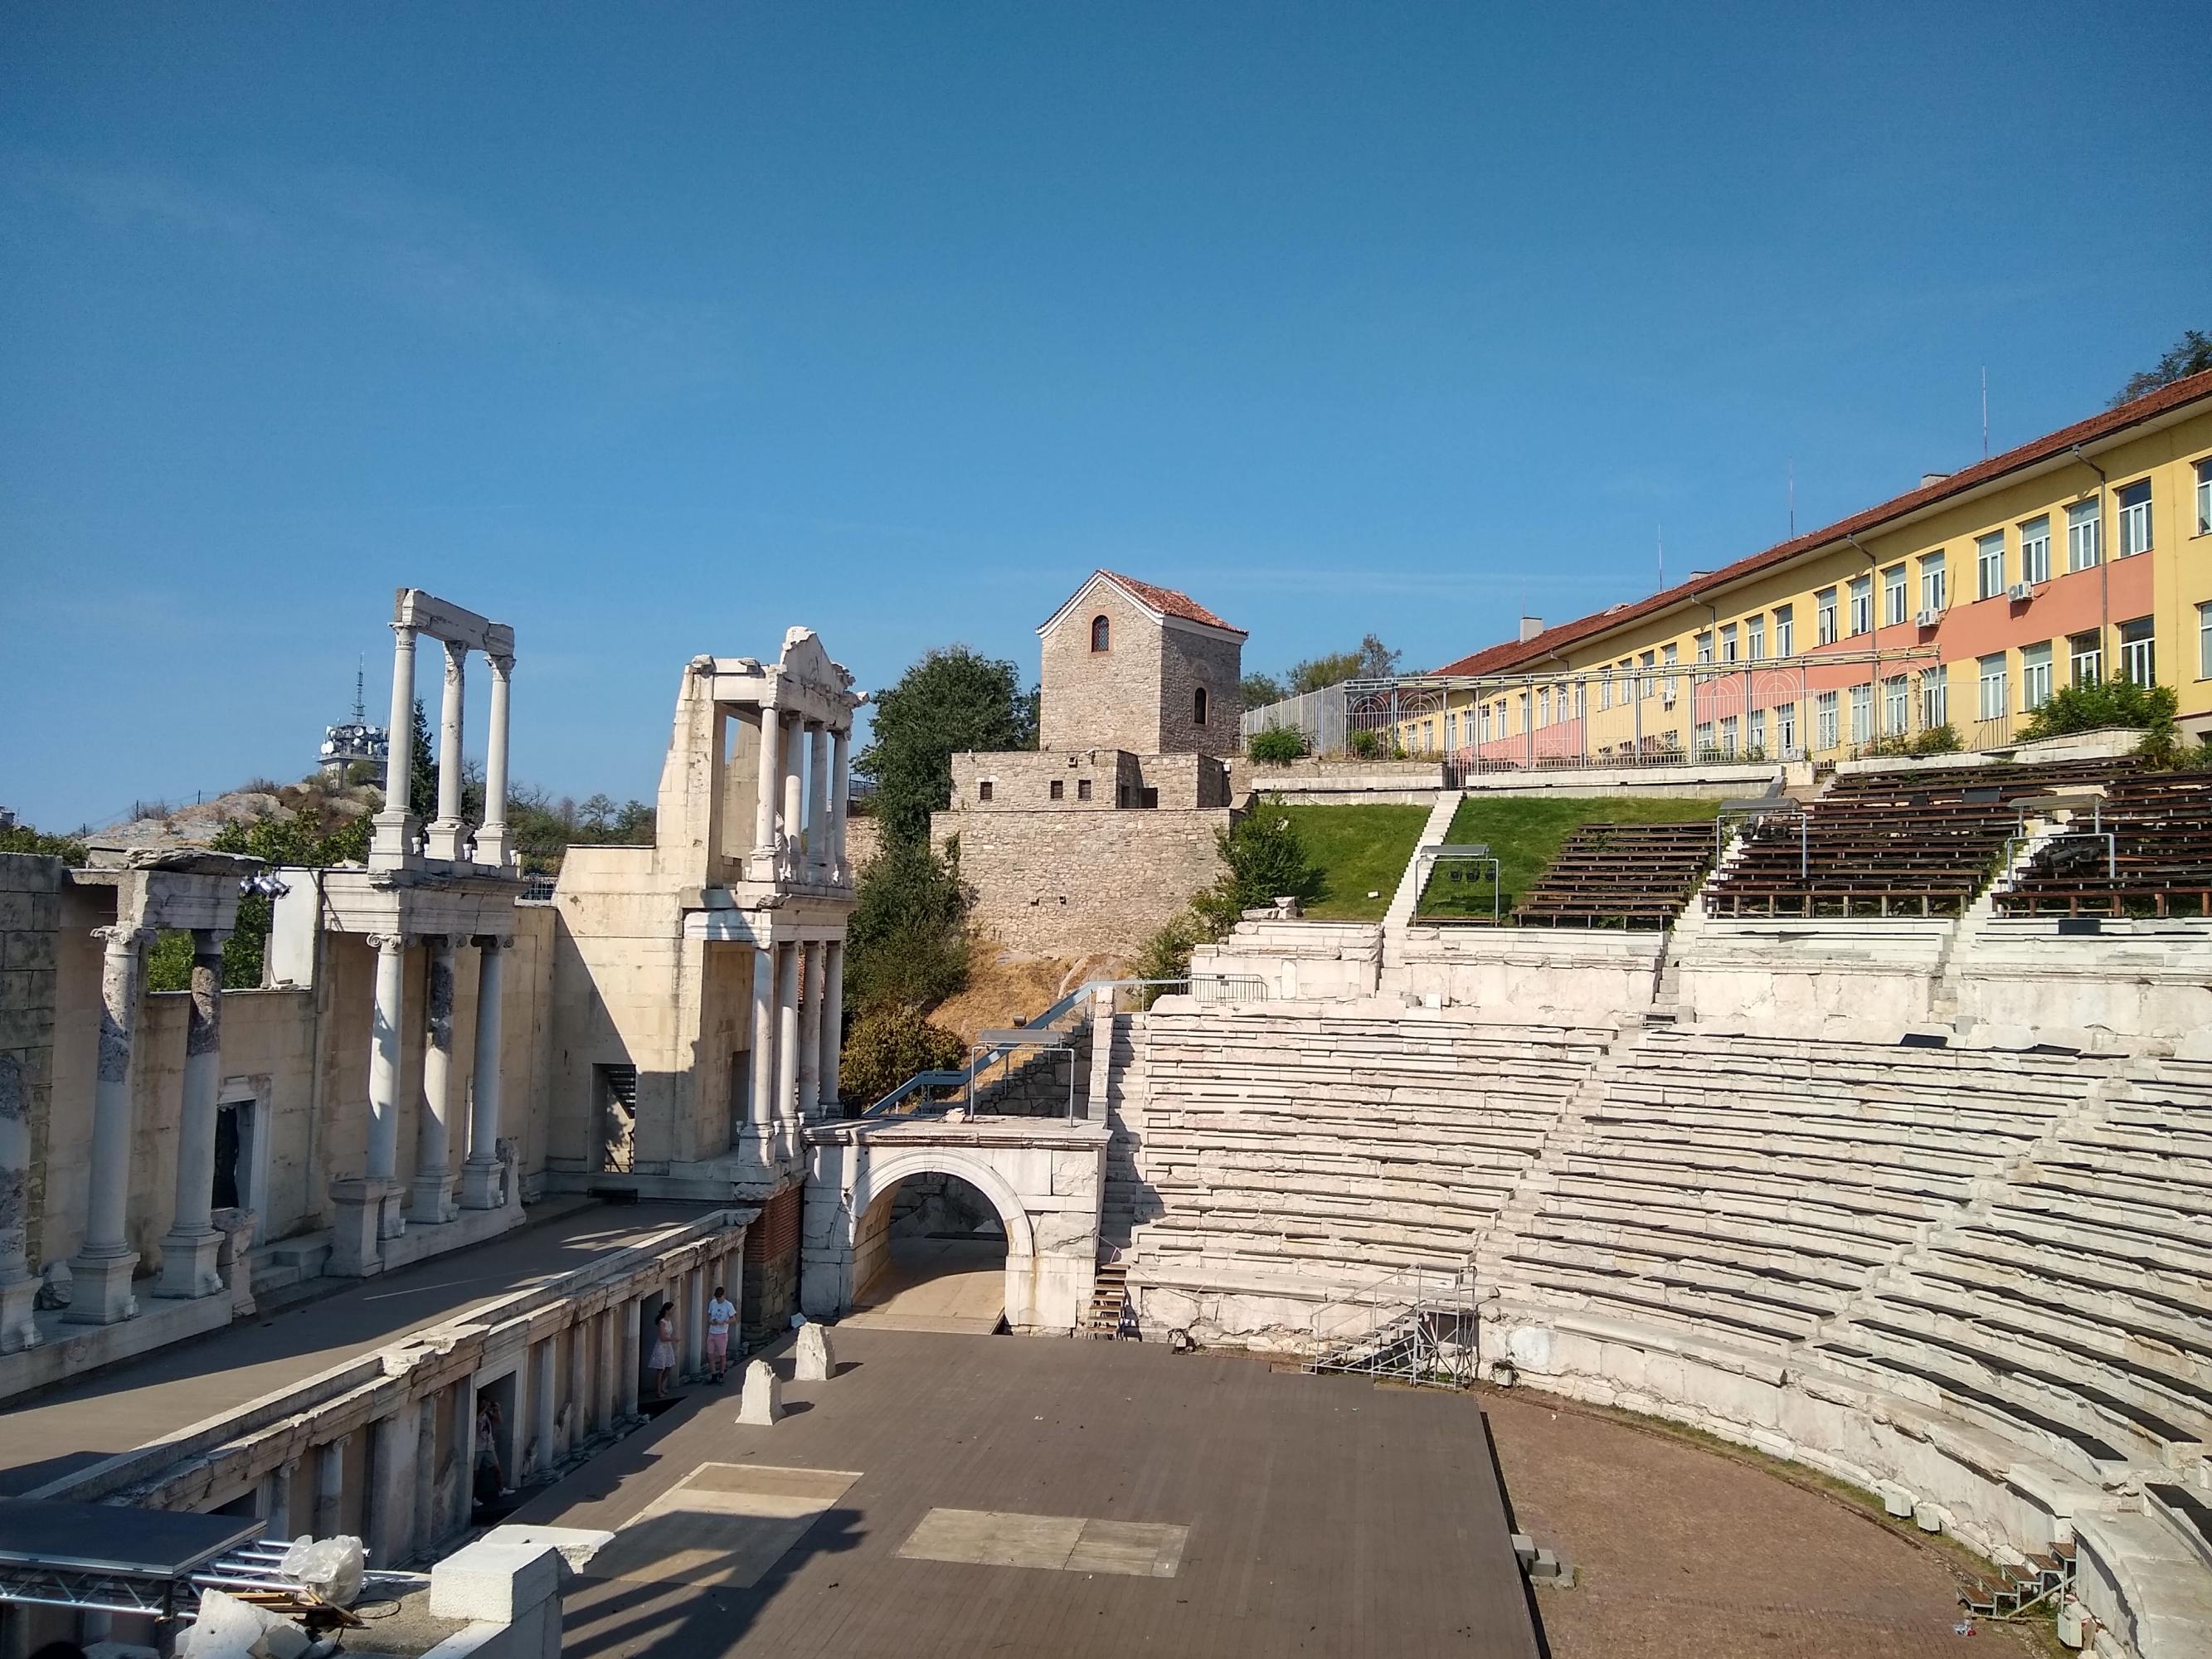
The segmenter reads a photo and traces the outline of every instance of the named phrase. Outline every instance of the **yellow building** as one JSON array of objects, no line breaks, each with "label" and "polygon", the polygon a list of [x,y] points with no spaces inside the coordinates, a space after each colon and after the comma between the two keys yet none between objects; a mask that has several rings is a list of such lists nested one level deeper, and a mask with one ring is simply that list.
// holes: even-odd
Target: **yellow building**
[{"label": "yellow building", "polygon": [[2212,731],[2212,372],[2193,376],[1821,529],[1644,599],[1489,647],[1400,684],[1370,705],[1369,722],[1395,726],[1405,748],[1487,768],[1630,763],[1733,754],[1748,758],[1844,758],[1948,726],[1966,749],[2001,747],[2057,687],[2113,676],[2173,687],[2185,730]]}]

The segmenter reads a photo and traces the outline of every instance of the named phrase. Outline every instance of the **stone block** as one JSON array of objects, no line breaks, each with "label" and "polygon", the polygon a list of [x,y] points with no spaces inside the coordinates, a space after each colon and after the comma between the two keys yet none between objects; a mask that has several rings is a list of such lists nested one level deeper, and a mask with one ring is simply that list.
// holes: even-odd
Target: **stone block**
[{"label": "stone block", "polygon": [[550,1542],[505,1537],[507,1528],[497,1528],[436,1564],[431,1573],[430,1611],[434,1617],[508,1625],[556,1595],[566,1567],[561,1553]]},{"label": "stone block", "polygon": [[748,1426],[771,1426],[782,1416],[780,1378],[767,1362],[757,1359],[749,1363],[744,1370],[738,1424]]},{"label": "stone block", "polygon": [[811,1321],[799,1329],[795,1346],[794,1380],[800,1382],[820,1382],[830,1380],[835,1376],[836,1364],[827,1328],[821,1323]]}]

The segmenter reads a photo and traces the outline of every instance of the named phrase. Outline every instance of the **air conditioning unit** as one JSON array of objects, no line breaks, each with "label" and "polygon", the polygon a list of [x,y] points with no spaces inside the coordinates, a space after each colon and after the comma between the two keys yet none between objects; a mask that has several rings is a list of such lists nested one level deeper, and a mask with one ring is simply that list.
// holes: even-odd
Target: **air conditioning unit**
[{"label": "air conditioning unit", "polygon": [[1924,629],[1935,627],[1938,623],[1942,613],[1939,609],[1924,608],[1915,612],[1915,627]]},{"label": "air conditioning unit", "polygon": [[2009,602],[2024,603],[2032,599],[2035,591],[2033,584],[2023,581],[2013,584],[2006,589],[2005,596]]}]

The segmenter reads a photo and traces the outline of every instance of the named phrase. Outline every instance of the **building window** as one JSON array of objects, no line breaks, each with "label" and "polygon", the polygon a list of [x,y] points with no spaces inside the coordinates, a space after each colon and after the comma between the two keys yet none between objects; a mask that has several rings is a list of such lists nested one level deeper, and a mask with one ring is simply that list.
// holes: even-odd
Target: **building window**
[{"label": "building window", "polygon": [[1490,706],[1486,703],[1479,712],[1479,729],[1480,741],[1486,744],[1492,738],[1492,716]]},{"label": "building window", "polygon": [[1159,805],[1159,792],[1157,787],[1144,787],[1139,790],[1139,805],[1140,809],[1146,810],[1157,809]]},{"label": "building window", "polygon": [[1715,750],[1714,728],[1711,722],[1701,722],[1696,724],[1693,730],[1693,741],[1697,757],[1702,758],[1711,754]]},{"label": "building window", "polygon": [[1793,701],[1778,705],[1775,709],[1777,739],[1781,756],[1786,758],[1794,756],[1797,747],[1797,703]]},{"label": "building window", "polygon": [[1736,715],[1725,715],[1720,720],[1720,747],[1724,755],[1732,757],[1738,752],[1739,720]]},{"label": "building window", "polygon": [[1873,726],[1873,686],[1868,683],[1851,687],[1851,738],[1854,743],[1863,744],[1873,739],[1875,735]]},{"label": "building window", "polygon": [[2096,567],[2101,562],[2101,499],[2094,501],[2075,503],[2068,508],[2068,571],[2077,572]]},{"label": "building window", "polygon": [[[1639,681],[1639,696],[1647,699],[1653,695],[1656,688],[1655,680],[1647,675]],[[1647,650],[1641,653],[1640,663],[1643,669],[1649,670],[1654,666],[1656,659],[1655,652]]]},{"label": "building window", "polygon": [[1065,787],[1063,780],[1056,778],[1049,781],[1048,788],[1048,796],[1051,800],[1059,801],[1064,799]]},{"label": "building window", "polygon": [[1899,625],[1906,621],[1907,574],[1905,565],[1899,564],[1883,571],[1883,625]]},{"label": "building window", "polygon": [[2212,535],[2212,458],[2195,463],[2196,484],[2195,497],[2198,535]]},{"label": "building window", "polygon": [[1539,726],[1548,726],[1551,722],[1551,690],[1549,687],[1539,688],[1537,694],[1537,713],[1536,722]]},{"label": "building window", "polygon": [[1749,659],[1757,661],[1765,659],[1766,641],[1765,620],[1763,617],[1753,617],[1746,622],[1747,654]]},{"label": "building window", "polygon": [[1832,690],[1819,692],[1816,696],[1816,726],[1815,750],[1826,751],[1836,749],[1840,744],[1838,694]]},{"label": "building window", "polygon": [[2199,604],[2197,608],[2199,623],[2199,678],[2212,678],[2212,602]]},{"label": "building window", "polygon": [[2007,661],[2004,653],[1999,653],[1978,659],[1978,718],[1984,720],[2002,719],[2008,714],[2009,704],[2007,678]]},{"label": "building window", "polygon": [[1794,607],[1784,606],[1777,608],[1773,614],[1775,632],[1775,649],[1777,656],[1785,658],[1794,654]]},{"label": "building window", "polygon": [[1903,737],[1910,729],[1910,688],[1907,676],[1899,674],[1884,678],[1883,686],[1883,727],[1885,736]]},{"label": "building window", "polygon": [[2002,596],[2005,589],[2004,538],[2002,531],[1980,537],[1977,542],[1977,598],[1984,600]]},{"label": "building window", "polygon": [[2155,684],[2154,632],[2153,618],[2144,617],[2119,624],[2122,678],[2140,687],[2148,687]]},{"label": "building window", "polygon": [[1093,784],[1091,780],[1085,778],[1078,780],[1077,789],[1077,798],[1079,801],[1088,801],[1093,798]]},{"label": "building window", "polygon": [[1920,561],[1920,609],[1940,613],[1947,607],[1948,592],[1945,555],[1938,550],[1923,556]]},{"label": "building window", "polygon": [[1766,728],[1766,711],[1754,708],[1747,715],[1747,740],[1749,750],[1763,753],[1765,745]]},{"label": "building window", "polygon": [[2025,711],[2032,712],[2040,708],[2050,700],[2052,690],[2052,647],[2048,641],[2022,646],[2021,653],[2022,671],[2022,705]]},{"label": "building window", "polygon": [[[1663,705],[1672,707],[1679,695],[1679,678],[1669,676],[1663,682]],[[1679,647],[1671,641],[1663,647],[1662,658],[1665,665],[1672,667],[1679,665]]]},{"label": "building window", "polygon": [[1922,727],[1925,731],[1933,731],[1948,725],[1948,674],[1943,667],[1939,666],[1920,672],[1919,681]]},{"label": "building window", "polygon": [[2050,580],[2051,525],[2048,515],[2041,515],[2021,524],[2021,579],[2025,584],[2039,585]]},{"label": "building window", "polygon": [[1613,681],[1609,675],[1599,680],[1598,707],[1601,712],[1611,707]]},{"label": "building window", "polygon": [[1850,634],[1854,636],[1871,631],[1874,626],[1873,610],[1872,576],[1869,575],[1854,578],[1850,584]]},{"label": "building window", "polygon": [[1578,680],[1574,684],[1574,718],[1578,720],[1585,720],[1587,716],[1587,681]]},{"label": "building window", "polygon": [[1194,725],[1203,727],[1207,722],[1208,694],[1206,688],[1201,686],[1194,689]]},{"label": "building window", "polygon": [[994,783],[990,781],[981,781],[977,787],[977,798],[980,802],[990,802],[994,797]]},{"label": "building window", "polygon": [[1103,614],[1094,617],[1091,625],[1091,650],[1095,653],[1103,653],[1109,649],[1110,625],[1109,617]]},{"label": "building window", "polygon": [[1699,632],[1695,637],[1695,661],[1699,664],[1711,664],[1714,660],[1714,641],[1711,630]]},{"label": "building window", "polygon": [[1721,652],[1721,659],[1725,662],[1733,662],[1738,660],[1738,630],[1736,623],[1722,625],[1720,629]]},{"label": "building window", "polygon": [[2118,556],[2124,558],[2149,550],[2152,546],[2151,485],[2146,479],[2125,486],[2118,490],[2119,542]]},{"label": "building window", "polygon": [[2070,636],[2069,641],[2072,684],[2077,687],[2094,685],[2100,683],[2102,677],[2102,638],[2100,630]]}]

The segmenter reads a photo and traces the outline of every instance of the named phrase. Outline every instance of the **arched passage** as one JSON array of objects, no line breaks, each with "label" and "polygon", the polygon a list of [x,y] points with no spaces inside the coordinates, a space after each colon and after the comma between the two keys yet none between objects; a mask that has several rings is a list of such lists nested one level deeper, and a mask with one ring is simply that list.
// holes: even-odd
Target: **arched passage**
[{"label": "arched passage", "polygon": [[[927,1233],[958,1231],[958,1218],[998,1224],[989,1248],[1003,1238],[1004,1317],[1015,1330],[1073,1329],[1093,1276],[1107,1134],[1105,1126],[1023,1119],[987,1125],[919,1121],[826,1124],[810,1129],[800,1301],[809,1316],[836,1319],[848,1316],[886,1269],[896,1272],[899,1220],[913,1217],[907,1233],[927,1243]],[[915,1273],[927,1268],[929,1252],[915,1249],[908,1255]]]},{"label": "arched passage", "polygon": [[1005,1268],[1009,1251],[1008,1231],[995,1206],[977,1188],[959,1176],[940,1171],[915,1171],[885,1187],[855,1219],[853,1322],[905,1328],[946,1328],[985,1334],[1002,1328],[1007,1303]]}]

